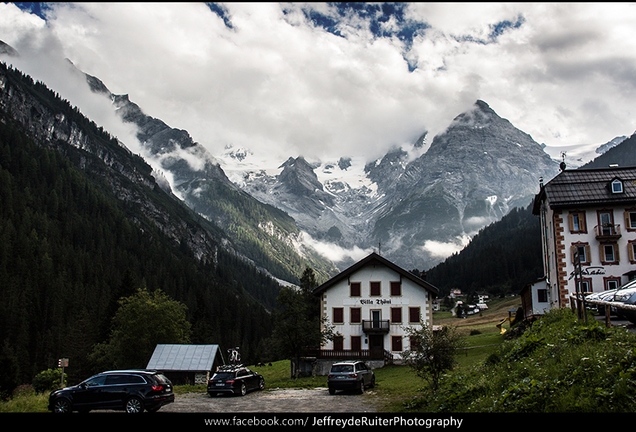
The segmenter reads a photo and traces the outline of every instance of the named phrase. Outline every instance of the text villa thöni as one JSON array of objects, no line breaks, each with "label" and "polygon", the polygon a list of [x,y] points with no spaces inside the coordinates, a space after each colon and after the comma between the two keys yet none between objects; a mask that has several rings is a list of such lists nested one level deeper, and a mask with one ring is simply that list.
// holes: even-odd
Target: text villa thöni
[{"label": "text villa th\u00f6ni", "polygon": [[380,305],[391,304],[391,299],[374,299],[376,300],[370,299],[361,299],[359,304],[368,305],[374,305],[372,304]]}]

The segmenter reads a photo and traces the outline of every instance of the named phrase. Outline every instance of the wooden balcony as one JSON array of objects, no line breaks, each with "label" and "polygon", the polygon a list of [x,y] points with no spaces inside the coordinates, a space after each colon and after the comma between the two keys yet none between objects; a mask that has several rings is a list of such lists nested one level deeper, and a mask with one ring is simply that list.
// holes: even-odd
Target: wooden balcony
[{"label": "wooden balcony", "polygon": [[391,360],[393,355],[389,352],[380,348],[371,348],[373,349],[349,350],[334,350],[312,349],[304,349],[302,355],[304,357],[312,357],[318,359],[347,360],[360,360],[364,361],[369,360]]},{"label": "wooden balcony", "polygon": [[390,320],[362,320],[362,329],[364,333],[371,334],[384,333],[388,333],[390,329]]},{"label": "wooden balcony", "polygon": [[601,240],[618,240],[621,236],[620,224],[607,224],[603,225],[598,225],[594,227],[596,239]]}]

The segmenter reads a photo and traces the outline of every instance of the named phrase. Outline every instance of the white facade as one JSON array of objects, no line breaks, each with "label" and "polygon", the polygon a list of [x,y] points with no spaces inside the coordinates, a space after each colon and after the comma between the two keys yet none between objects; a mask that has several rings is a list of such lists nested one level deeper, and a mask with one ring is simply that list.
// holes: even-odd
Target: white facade
[{"label": "white facade", "polygon": [[317,288],[315,292],[321,296],[322,312],[339,337],[322,347],[327,350],[349,350],[353,351],[379,349],[390,352],[394,357],[400,358],[402,352],[410,348],[405,327],[421,327],[421,321],[432,326],[432,304],[438,289],[374,253]]},{"label": "white facade", "polygon": [[548,288],[546,278],[542,278],[542,279],[526,286],[521,292],[522,308],[525,319],[533,316],[542,315],[549,311],[553,306]]},{"label": "white facade", "polygon": [[[633,278],[636,267],[636,200],[634,196],[634,179],[636,168],[605,169],[564,171],[544,186],[535,199],[533,212],[541,218],[543,258],[549,302],[552,307],[568,306],[570,297],[577,292],[576,282],[580,281],[579,288],[581,292],[598,292],[618,287]],[[580,276],[576,276],[576,255],[580,257]],[[621,183],[621,190],[616,189],[617,180]]]}]

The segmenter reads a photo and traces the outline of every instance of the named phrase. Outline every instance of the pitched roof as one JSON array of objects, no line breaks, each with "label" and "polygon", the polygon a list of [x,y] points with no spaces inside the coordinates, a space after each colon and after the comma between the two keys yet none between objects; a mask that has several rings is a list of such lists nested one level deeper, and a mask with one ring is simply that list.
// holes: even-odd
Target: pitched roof
[{"label": "pitched roof", "polygon": [[216,356],[219,351],[219,345],[164,344],[158,344],[146,368],[164,371],[209,371],[212,369]]},{"label": "pitched roof", "polygon": [[[551,207],[563,207],[590,206],[594,205],[636,203],[636,167],[612,167],[608,168],[564,170],[543,186],[535,198],[533,213],[538,214],[539,203],[545,199]],[[622,180],[624,189],[623,193],[611,193],[610,184],[615,179]]]},{"label": "pitched roof", "polygon": [[348,268],[313,290],[313,294],[320,294],[342,280],[348,278],[349,276],[365,266],[377,263],[384,265],[400,274],[401,276],[406,278],[418,285],[426,289],[435,295],[438,293],[438,288],[409,272],[405,270],[383,257],[374,252],[355,264]]}]

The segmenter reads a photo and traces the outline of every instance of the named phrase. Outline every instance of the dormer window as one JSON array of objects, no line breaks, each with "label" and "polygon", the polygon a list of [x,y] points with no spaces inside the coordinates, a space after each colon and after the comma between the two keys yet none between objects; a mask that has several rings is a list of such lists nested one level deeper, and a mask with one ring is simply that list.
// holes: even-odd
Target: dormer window
[{"label": "dormer window", "polygon": [[623,186],[623,182],[619,179],[614,179],[611,183],[611,192],[614,194],[623,193],[624,189]]}]

